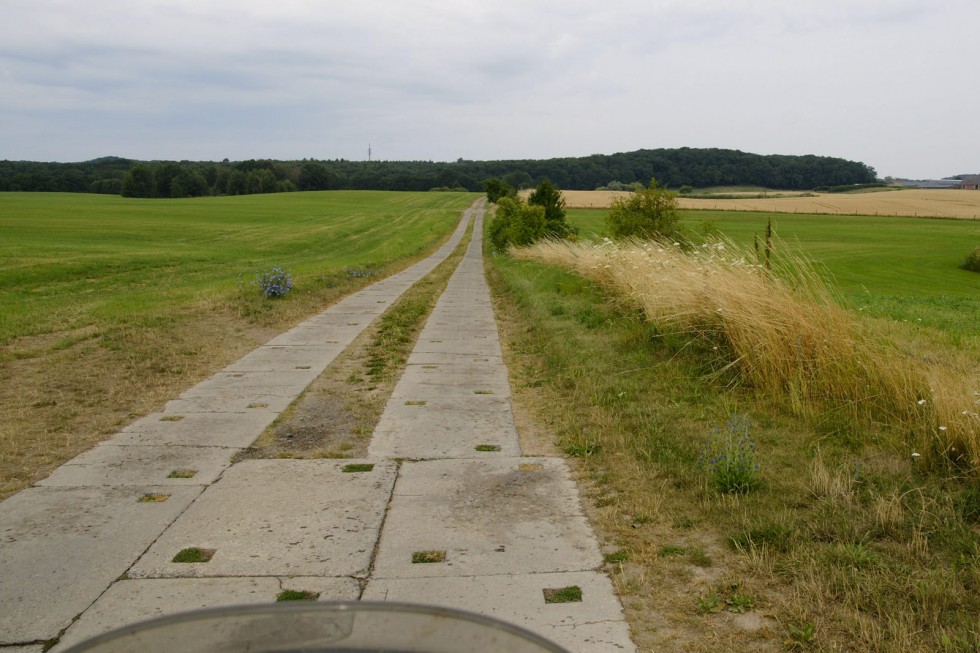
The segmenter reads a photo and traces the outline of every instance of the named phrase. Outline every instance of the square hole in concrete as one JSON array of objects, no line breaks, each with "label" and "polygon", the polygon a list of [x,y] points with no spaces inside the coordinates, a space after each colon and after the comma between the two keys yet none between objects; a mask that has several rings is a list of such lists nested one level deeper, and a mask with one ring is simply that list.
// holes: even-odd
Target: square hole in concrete
[{"label": "square hole in concrete", "polygon": [[169,474],[167,478],[180,479],[186,479],[193,478],[196,474],[198,470],[188,469],[177,469],[179,470],[174,470]]},{"label": "square hole in concrete", "polygon": [[300,370],[306,370],[311,369],[312,366],[311,366],[305,365],[307,366],[296,366],[295,369]]},{"label": "square hole in concrete", "polygon": [[491,390],[477,390],[473,392],[475,393],[473,394],[480,395],[492,395],[495,393]]},{"label": "square hole in concrete", "polygon": [[170,422],[175,422],[183,420],[185,416],[179,415],[166,415],[161,417],[159,421]]},{"label": "square hole in concrete", "polygon": [[260,402],[255,402],[257,403],[252,403],[247,406],[247,408],[252,409],[266,408],[270,405],[268,403]]},{"label": "square hole in concrete", "polygon": [[314,601],[318,599],[321,593],[312,591],[300,590],[293,590],[285,589],[278,594],[276,598],[276,602],[295,601]]},{"label": "square hole in concrete", "polygon": [[178,563],[205,563],[210,561],[216,552],[216,549],[206,549],[195,547],[191,547],[180,550],[173,558],[171,562]]},{"label": "square hole in concrete", "polygon": [[445,562],[446,558],[446,550],[429,550],[427,551],[420,551],[412,553],[412,564],[424,564]]},{"label": "square hole in concrete", "polygon": [[542,471],[544,468],[543,464],[539,463],[522,463],[518,466],[520,471],[532,472],[537,471]]},{"label": "square hole in concrete", "polygon": [[369,472],[373,470],[375,464],[367,463],[354,463],[343,466],[342,471],[346,473],[358,473]]},{"label": "square hole in concrete", "polygon": [[503,449],[500,445],[486,444],[480,444],[475,447],[475,450],[479,452],[499,452]]},{"label": "square hole in concrete", "polygon": [[561,588],[547,588],[543,589],[544,598],[546,604],[577,602],[582,602],[582,591],[580,587],[576,586],[570,586]]},{"label": "square hole in concrete", "polygon": [[404,405],[409,406],[424,406],[428,403],[425,401],[406,401]]},{"label": "square hole in concrete", "polygon": [[170,494],[164,494],[148,493],[141,496],[138,500],[138,502],[143,503],[161,503],[166,501],[170,498]]}]

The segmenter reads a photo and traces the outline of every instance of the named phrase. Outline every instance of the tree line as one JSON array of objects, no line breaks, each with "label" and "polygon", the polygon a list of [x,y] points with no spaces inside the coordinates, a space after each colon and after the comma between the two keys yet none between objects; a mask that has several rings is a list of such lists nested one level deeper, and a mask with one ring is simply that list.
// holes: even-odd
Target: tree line
[{"label": "tree line", "polygon": [[0,160],[0,191],[109,193],[135,197],[189,197],[207,195],[230,195],[307,190],[384,190],[407,191],[452,190],[482,192],[484,181],[495,177],[516,188],[533,188],[546,179],[565,190],[591,190],[601,187],[629,186],[638,182],[644,185],[653,177],[669,188],[749,185],[780,189],[807,190],[815,187],[875,183],[876,171],[863,163],[833,157],[784,155],[759,155],[735,150],[679,148],[673,149],[640,150],[624,153],[535,160],[433,162],[429,161],[363,161],[306,159],[299,161],[251,160],[234,162],[146,161],[109,157],[78,163],[53,163]]}]

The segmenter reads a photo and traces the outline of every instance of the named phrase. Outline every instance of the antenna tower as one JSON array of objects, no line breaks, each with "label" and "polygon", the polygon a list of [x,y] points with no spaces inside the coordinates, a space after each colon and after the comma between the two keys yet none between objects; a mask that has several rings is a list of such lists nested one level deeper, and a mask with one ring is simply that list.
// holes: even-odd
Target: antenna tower
[{"label": "antenna tower", "polygon": [[369,142],[368,151],[368,161],[370,162],[372,159],[372,150],[371,145]]}]

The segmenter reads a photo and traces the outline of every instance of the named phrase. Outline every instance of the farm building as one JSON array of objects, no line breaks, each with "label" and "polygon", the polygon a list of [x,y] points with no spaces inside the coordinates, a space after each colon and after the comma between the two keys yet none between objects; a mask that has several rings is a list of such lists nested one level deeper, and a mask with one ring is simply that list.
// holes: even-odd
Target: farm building
[{"label": "farm building", "polygon": [[980,175],[964,175],[962,178],[961,183],[959,187],[962,189],[971,190],[980,190]]}]

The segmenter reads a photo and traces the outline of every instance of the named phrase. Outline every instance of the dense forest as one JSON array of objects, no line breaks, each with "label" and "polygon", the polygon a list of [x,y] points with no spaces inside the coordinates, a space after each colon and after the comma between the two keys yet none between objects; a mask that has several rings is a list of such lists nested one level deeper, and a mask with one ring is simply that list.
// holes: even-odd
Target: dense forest
[{"label": "dense forest", "polygon": [[485,179],[500,178],[517,188],[529,188],[548,178],[561,189],[590,190],[616,182],[628,185],[634,182],[648,183],[652,177],[669,187],[690,186],[700,188],[723,185],[749,185],[780,189],[806,190],[821,186],[870,183],[876,180],[875,170],[865,164],[832,157],[751,154],[735,150],[678,148],[637,151],[607,155],[539,160],[473,161],[460,159],[454,162],[313,160],[292,161],[252,160],[236,162],[146,161],[107,157],[79,163],[50,163],[0,160],[0,191],[77,192],[116,194],[131,197],[184,197],[334,189],[419,191],[438,190],[482,191]]}]

